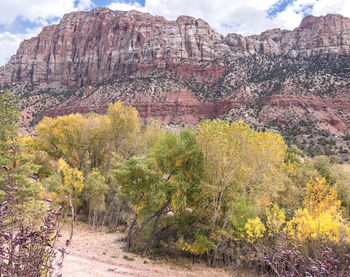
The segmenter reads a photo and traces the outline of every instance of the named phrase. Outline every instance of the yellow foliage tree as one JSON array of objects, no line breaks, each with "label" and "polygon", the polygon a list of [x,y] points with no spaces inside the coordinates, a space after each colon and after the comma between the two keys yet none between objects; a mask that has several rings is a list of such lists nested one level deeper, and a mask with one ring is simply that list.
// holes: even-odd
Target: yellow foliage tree
[{"label": "yellow foliage tree", "polygon": [[276,234],[282,230],[282,228],[286,221],[285,213],[284,210],[280,209],[276,203],[275,203],[271,209],[266,209],[266,219],[267,217],[266,223],[268,231],[273,234]]},{"label": "yellow foliage tree", "polygon": [[243,198],[252,200],[257,205],[263,207],[270,206],[273,200],[284,187],[284,182],[287,178],[286,170],[284,161],[286,156],[286,146],[280,135],[269,132],[257,132],[252,129],[248,125],[241,122],[234,122],[230,124],[222,121],[214,120],[201,123],[198,136],[198,140],[203,149],[204,159],[204,182],[205,189],[202,197],[207,197],[212,206],[207,214],[211,216],[211,225],[210,233],[212,234],[216,227],[216,223],[224,211],[225,215],[229,219],[230,213],[234,212],[234,201]]},{"label": "yellow foliage tree", "polygon": [[92,216],[92,224],[94,228],[95,226],[96,216],[98,212],[102,212],[106,209],[105,200],[105,195],[107,191],[108,187],[105,182],[106,180],[104,176],[96,169],[93,169],[88,175],[86,179],[85,191],[84,195],[85,200],[88,202],[89,208],[89,220],[91,220],[91,214]]},{"label": "yellow foliage tree", "polygon": [[107,158],[110,154],[110,148],[109,148],[111,137],[110,135],[111,121],[109,117],[105,115],[89,114],[85,116],[84,132],[85,136],[84,140],[86,147],[85,149],[86,153],[87,164],[89,169],[97,168],[103,171],[106,170]]},{"label": "yellow foliage tree", "polygon": [[78,195],[82,190],[84,186],[84,182],[83,173],[76,168],[70,166],[61,158],[58,162],[58,172],[61,177],[61,181],[63,189],[63,192],[68,194],[69,204],[71,211],[71,232],[70,236],[69,241],[71,241],[73,236],[75,217],[75,211],[74,207],[80,203],[80,199]]},{"label": "yellow foliage tree", "polygon": [[39,149],[43,150],[56,159],[62,158],[72,167],[78,168],[79,170],[83,170],[86,166],[87,157],[86,154],[86,150],[88,139],[86,131],[84,127],[86,124],[85,118],[80,114],[70,114],[70,115],[58,117],[54,119],[46,117],[37,125],[37,144]]},{"label": "yellow foliage tree", "polygon": [[59,173],[62,177],[62,182],[63,186],[67,193],[70,193],[73,197],[75,193],[80,193],[84,186],[83,181],[83,176],[82,172],[75,168],[70,167],[63,159],[59,159],[58,163],[59,169]]},{"label": "yellow foliage tree", "polygon": [[108,105],[107,114],[111,121],[111,126],[110,130],[111,134],[111,150],[121,155],[126,158],[130,158],[134,154],[137,152],[138,148],[137,140],[135,139],[141,135],[141,122],[138,113],[136,109],[130,106],[125,105],[120,101]]},{"label": "yellow foliage tree", "polygon": [[72,207],[72,215],[74,218],[74,206],[77,206],[80,202],[78,195],[82,190],[84,186],[84,182],[83,173],[77,169],[75,168],[70,167],[63,159],[59,159],[58,164],[58,172],[62,179],[61,179],[63,191],[66,195],[67,193],[69,198],[71,209]]},{"label": "yellow foliage tree", "polygon": [[341,201],[337,200],[337,192],[336,187],[330,187],[325,178],[321,179],[316,178],[315,180],[308,183],[307,186],[306,195],[303,202],[303,208],[297,210],[292,220],[287,223],[286,230],[291,237],[292,238],[301,241],[316,239],[326,241],[339,242],[342,237],[343,232],[345,228],[344,221],[342,217],[340,209],[341,205]]},{"label": "yellow foliage tree", "polygon": [[[217,252],[224,237],[230,239],[230,234],[233,228],[230,219],[235,219],[236,207],[238,199],[246,199],[259,209],[269,206],[279,196],[279,192],[284,191],[286,181],[288,177],[287,167],[285,162],[286,156],[286,146],[281,136],[272,132],[257,132],[248,125],[242,122],[229,123],[219,120],[203,121],[199,126],[198,141],[202,148],[204,159],[204,177],[202,181],[203,189],[198,202],[203,204],[203,209],[198,210],[199,215],[208,225],[206,232],[208,237],[215,245],[212,261],[215,263]],[[257,221],[255,221],[249,223],[248,228]],[[255,234],[259,237],[263,232],[259,232]],[[260,231],[263,229],[258,225]],[[210,259],[207,264],[211,264]]]},{"label": "yellow foliage tree", "polygon": [[82,171],[86,177],[87,173],[94,168],[98,168],[102,172],[106,172],[110,169],[113,152],[119,154],[125,158],[129,158],[143,148],[147,140],[141,142],[142,133],[141,122],[136,109],[125,105],[121,102],[117,102],[108,106],[107,115],[90,114],[84,115],[78,114],[72,114],[65,116],[61,116],[53,119],[45,117],[37,126],[37,135],[36,144],[38,149],[46,152],[52,157],[56,159],[62,158],[72,167]]},{"label": "yellow foliage tree", "polygon": [[266,229],[264,225],[261,221],[259,217],[257,217],[253,219],[248,219],[248,220],[245,225],[245,231],[246,239],[253,243],[254,242],[258,239],[263,237],[266,230]]}]

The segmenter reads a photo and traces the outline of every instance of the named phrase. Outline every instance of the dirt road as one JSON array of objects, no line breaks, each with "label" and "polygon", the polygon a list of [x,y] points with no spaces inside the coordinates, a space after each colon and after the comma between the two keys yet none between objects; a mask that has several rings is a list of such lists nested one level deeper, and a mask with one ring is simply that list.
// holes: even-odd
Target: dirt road
[{"label": "dirt road", "polygon": [[[175,262],[155,261],[142,258],[139,256],[122,251],[123,243],[117,240],[123,235],[120,233],[107,233],[104,231],[96,231],[87,225],[81,223],[76,226],[73,241],[68,250],[68,254],[65,258],[62,271],[63,277],[67,277],[71,276],[78,277],[123,276],[148,277],[164,276],[168,277],[177,276],[189,276],[211,277],[220,276],[224,277],[229,276],[237,276],[237,274],[230,274],[222,269],[212,269],[207,267],[203,264],[192,265],[188,260],[184,260]],[[65,237],[68,234],[64,231],[63,233]]]}]

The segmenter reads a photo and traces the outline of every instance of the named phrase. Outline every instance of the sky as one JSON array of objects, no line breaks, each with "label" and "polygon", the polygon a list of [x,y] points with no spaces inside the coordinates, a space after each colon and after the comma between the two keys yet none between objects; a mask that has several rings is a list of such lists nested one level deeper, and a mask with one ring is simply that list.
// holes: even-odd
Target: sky
[{"label": "sky", "polygon": [[37,35],[44,25],[57,24],[64,14],[74,11],[87,11],[100,6],[116,10],[136,10],[162,16],[170,20],[174,20],[181,15],[188,15],[206,20],[214,30],[222,34],[233,33],[239,33],[244,35],[257,34],[272,28],[279,28],[291,30],[297,27],[305,16],[310,15],[318,16],[333,13],[338,13],[350,18],[350,0],[0,0],[0,66],[5,64],[16,51],[21,41]]}]

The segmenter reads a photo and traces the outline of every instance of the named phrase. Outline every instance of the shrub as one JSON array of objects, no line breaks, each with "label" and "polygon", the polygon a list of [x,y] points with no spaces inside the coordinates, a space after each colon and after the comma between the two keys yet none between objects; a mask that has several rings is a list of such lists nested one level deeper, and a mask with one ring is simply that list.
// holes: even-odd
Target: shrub
[{"label": "shrub", "polygon": [[[59,272],[65,253],[65,248],[60,248],[56,251],[56,242],[60,235],[59,232],[60,228],[58,224],[58,219],[61,215],[60,211],[53,209],[52,204],[50,200],[45,200],[48,204],[48,208],[43,219],[43,223],[40,227],[32,220],[26,220],[22,217],[18,216],[15,211],[14,193],[15,189],[10,188],[7,192],[7,199],[0,204],[0,276],[55,276],[61,276]],[[69,240],[66,244],[68,247]]]},{"label": "shrub", "polygon": [[328,277],[349,276],[350,266],[350,254],[339,255],[332,248],[328,247],[322,248],[320,257],[316,258],[308,257],[296,248],[289,247],[285,244],[281,244],[276,248],[272,250],[264,256],[264,259],[268,268],[272,272],[278,276],[285,277],[313,276],[322,277]]},{"label": "shrub", "polygon": [[257,240],[258,239],[263,237],[266,230],[265,226],[264,225],[261,221],[259,217],[254,218],[256,219],[248,219],[247,223],[245,225],[246,238],[251,242],[253,242]]}]

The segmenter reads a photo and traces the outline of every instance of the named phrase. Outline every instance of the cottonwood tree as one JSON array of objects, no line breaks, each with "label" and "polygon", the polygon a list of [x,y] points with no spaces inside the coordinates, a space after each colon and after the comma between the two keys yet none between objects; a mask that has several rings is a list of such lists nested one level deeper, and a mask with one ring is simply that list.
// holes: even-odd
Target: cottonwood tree
[{"label": "cottonwood tree", "polygon": [[236,201],[243,199],[251,201],[258,209],[271,205],[274,198],[278,196],[278,192],[285,190],[284,182],[288,179],[284,162],[286,157],[286,146],[280,135],[269,132],[257,132],[253,130],[246,124],[239,122],[229,123],[217,120],[203,122],[199,126],[198,140],[204,154],[204,177],[202,181],[203,188],[201,198],[201,209],[198,209],[198,216],[204,222],[209,222],[207,230],[203,230],[209,240],[214,243],[212,259],[208,259],[209,264],[216,259],[217,251],[220,247],[223,235],[233,227],[230,223],[230,218],[234,218]]},{"label": "cottonwood tree", "polygon": [[[302,242],[316,240],[320,243],[329,242],[333,242],[338,243],[344,236],[344,230],[350,228],[345,226],[345,222],[341,212],[341,201],[337,199],[337,188],[328,184],[325,178],[321,179],[317,178],[307,184],[306,194],[301,208],[295,211],[295,215],[287,224],[286,230],[291,238]],[[346,235],[346,240],[350,243],[350,237]]]},{"label": "cottonwood tree", "polygon": [[86,168],[87,156],[87,150],[88,138],[85,127],[86,123],[86,119],[80,114],[70,114],[70,115],[58,117],[54,119],[45,117],[39,123],[36,130],[37,134],[37,144],[40,150],[47,152],[52,157],[57,160],[62,158],[72,167],[82,170]]},{"label": "cottonwood tree", "polygon": [[127,158],[138,152],[138,139],[141,134],[141,123],[136,110],[132,107],[126,106],[121,102],[117,102],[108,106],[107,115],[90,114],[84,115],[78,114],[72,114],[65,116],[61,116],[53,119],[45,117],[37,126],[37,148],[48,153],[52,158],[57,159],[62,158],[72,167],[74,167],[83,172],[85,177],[88,172],[94,168],[98,168],[106,173],[110,168],[113,153],[119,154]]},{"label": "cottonwood tree", "polygon": [[71,167],[61,158],[58,162],[58,173],[61,178],[60,182],[62,191],[64,196],[68,196],[69,203],[69,207],[71,212],[71,233],[69,241],[71,241],[73,236],[76,208],[80,203],[81,199],[79,196],[84,186],[84,182],[83,173],[77,169]]}]

